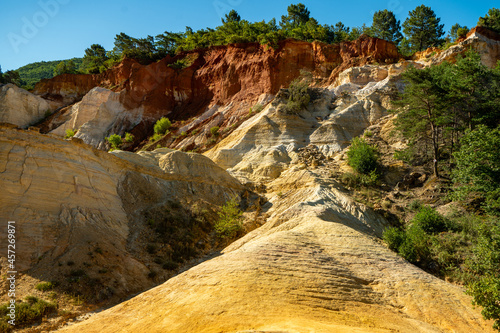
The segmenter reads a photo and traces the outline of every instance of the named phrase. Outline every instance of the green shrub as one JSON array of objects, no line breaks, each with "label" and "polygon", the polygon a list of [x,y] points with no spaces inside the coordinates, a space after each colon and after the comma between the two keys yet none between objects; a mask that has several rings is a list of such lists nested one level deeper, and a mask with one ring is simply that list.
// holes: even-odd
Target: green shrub
[{"label": "green shrub", "polygon": [[500,234],[500,221],[496,218],[488,223],[481,224],[479,228],[479,236],[473,250],[473,255],[467,260],[466,265],[471,274],[467,286],[467,293],[472,296],[475,304],[483,307],[482,314],[485,319],[493,319],[495,322],[493,327],[500,331]]},{"label": "green shrub", "polygon": [[237,201],[235,196],[231,200],[227,201],[225,205],[223,205],[218,213],[219,218],[215,224],[215,230],[220,237],[225,238],[233,238],[242,228],[242,221],[241,223],[242,212],[239,210]]},{"label": "green shrub", "polygon": [[408,206],[408,207],[411,211],[415,211],[419,210],[422,206],[421,202],[419,200],[415,199],[416,200],[412,200]]},{"label": "green shrub", "polygon": [[383,234],[383,239],[388,245],[390,249],[396,252],[398,252],[398,251],[400,247],[404,242],[406,238],[406,235],[404,231],[400,229],[395,227],[391,227],[391,228],[386,229]]},{"label": "green shrub", "polygon": [[154,126],[154,130],[155,134],[161,135],[165,135],[171,126],[172,125],[169,119],[164,117],[163,117],[157,121]]},{"label": "green shrub", "polygon": [[[28,296],[25,298],[27,302],[16,302],[16,326],[21,326],[33,324],[41,320],[45,316],[49,315],[57,310],[57,305],[37,298],[33,296]],[[4,323],[5,323],[6,319],[5,319],[8,312],[7,308],[8,304],[3,304],[0,308],[0,323]],[[2,324],[0,326],[0,332],[10,332],[1,329],[6,326]]]},{"label": "green shrub", "polygon": [[263,109],[264,108],[262,104],[258,103],[256,104],[250,109],[250,113],[254,112],[257,113],[261,112]]},{"label": "green shrub", "polygon": [[72,137],[76,134],[76,131],[73,129],[66,129],[65,134],[66,132],[65,137],[67,139],[68,139]]},{"label": "green shrub", "polygon": [[135,137],[133,134],[126,132],[125,135],[125,139],[124,141],[128,143],[130,143],[134,141]]},{"label": "green shrub", "polygon": [[369,174],[377,169],[378,163],[378,159],[377,152],[376,148],[370,145],[362,138],[353,138],[351,146],[347,152],[347,161],[350,166],[355,170],[360,173],[365,174]]},{"label": "green shrub", "polygon": [[394,151],[394,158],[398,160],[400,160],[410,165],[414,165],[416,161],[415,155],[417,154],[413,146],[411,146],[405,149]]},{"label": "green shrub", "polygon": [[371,137],[373,136],[373,132],[369,130],[367,130],[364,132],[364,136],[367,137]]},{"label": "green shrub", "polygon": [[363,186],[372,186],[376,185],[379,178],[379,174],[374,170],[368,174],[360,174],[348,172],[342,174],[341,179],[342,182],[350,187],[355,188],[359,188]]},{"label": "green shrub", "polygon": [[117,134],[113,134],[108,137],[104,138],[111,144],[112,150],[115,150],[120,149],[123,143],[121,136]]},{"label": "green shrub", "polygon": [[412,220],[412,223],[422,228],[422,230],[428,234],[433,234],[445,231],[448,229],[447,226],[446,219],[432,208],[428,206],[423,206],[417,213]]},{"label": "green shrub", "polygon": [[219,126],[215,126],[211,128],[210,131],[213,137],[215,137],[219,135],[219,128],[220,130]]},{"label": "green shrub", "polygon": [[286,107],[286,111],[290,113],[298,113],[303,109],[307,107],[310,101],[311,97],[309,92],[309,88],[310,80],[305,80],[301,78],[296,78],[298,79],[293,80],[290,85],[288,89],[288,101]]},{"label": "green shrub", "polygon": [[12,332],[13,328],[13,326],[8,323],[7,320],[7,319],[11,319],[7,317],[6,318],[5,320],[0,319],[0,332],[3,333],[8,333]]},{"label": "green shrub", "polygon": [[50,282],[43,282],[36,285],[35,288],[36,289],[40,291],[47,291],[51,290],[55,287],[54,283]]},{"label": "green shrub", "polygon": [[459,200],[476,197],[480,199],[483,209],[488,212],[500,215],[500,151],[498,148],[500,145],[500,127],[493,129],[480,125],[471,131],[467,131],[465,135],[460,141],[461,145],[459,150],[454,155],[456,167],[452,172],[452,179],[455,185],[454,190],[454,198]]},{"label": "green shrub", "polygon": [[166,270],[174,270],[178,268],[179,264],[171,260],[167,260],[163,265],[162,268]]},{"label": "green shrub", "polygon": [[429,237],[423,229],[418,225],[413,224],[407,229],[405,242],[399,252],[404,258],[413,263],[420,261],[426,260],[430,256],[429,247]]}]

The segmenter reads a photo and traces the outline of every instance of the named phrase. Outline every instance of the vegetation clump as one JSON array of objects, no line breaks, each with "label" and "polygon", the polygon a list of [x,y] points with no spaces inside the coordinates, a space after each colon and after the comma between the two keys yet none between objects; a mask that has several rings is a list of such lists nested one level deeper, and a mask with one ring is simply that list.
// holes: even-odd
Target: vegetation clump
[{"label": "vegetation clump", "polygon": [[105,138],[110,144],[112,148],[110,149],[112,150],[116,150],[120,149],[123,143],[123,141],[120,135],[116,134],[113,134],[108,137]]},{"label": "vegetation clump", "polygon": [[77,131],[76,131],[73,129],[66,129],[65,134],[65,139],[67,139],[71,138],[75,135]]},{"label": "vegetation clump", "polygon": [[376,148],[370,145],[362,138],[357,137],[352,140],[352,144],[347,152],[347,161],[350,166],[359,173],[367,175],[377,170],[378,164],[378,156]]},{"label": "vegetation clump", "polygon": [[165,135],[170,128],[172,124],[168,118],[162,117],[155,123],[154,128],[154,133],[158,135]]},{"label": "vegetation clump", "polygon": [[213,137],[215,137],[219,135],[219,128],[220,130],[219,126],[215,126],[210,128],[210,132]]},{"label": "vegetation clump", "polygon": [[35,286],[35,290],[36,289],[40,291],[47,291],[52,290],[55,286],[56,285],[52,282],[41,282]]},{"label": "vegetation clump", "polygon": [[[57,310],[57,305],[38,298],[33,296],[27,296],[24,302],[16,302],[16,320],[15,318],[16,327],[21,327],[37,323],[42,320],[42,318],[56,312]],[[7,315],[10,311],[8,307],[10,303],[0,305],[0,328],[6,329],[5,332],[9,332],[8,327],[13,328],[8,322],[10,319]]]},{"label": "vegetation clump", "polygon": [[235,237],[242,228],[242,211],[238,208],[238,204],[235,197],[234,197],[228,201],[223,205],[218,213],[219,218],[216,222],[214,227],[217,234],[222,238],[226,238],[230,239]]}]

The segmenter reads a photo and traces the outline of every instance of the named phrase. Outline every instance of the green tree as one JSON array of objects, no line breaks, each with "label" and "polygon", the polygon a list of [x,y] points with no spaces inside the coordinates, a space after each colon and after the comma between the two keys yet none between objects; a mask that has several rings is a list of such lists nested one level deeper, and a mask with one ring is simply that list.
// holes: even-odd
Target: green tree
[{"label": "green tree", "polygon": [[237,11],[233,9],[229,13],[225,15],[225,20],[223,17],[221,20],[223,24],[231,22],[240,22],[241,20],[241,18]]},{"label": "green tree", "polygon": [[481,199],[484,208],[493,213],[500,214],[500,128],[491,129],[483,125],[479,125],[476,129],[467,131],[465,136],[460,141],[461,145],[459,150],[454,154],[456,166],[452,172],[452,179],[455,185],[454,193],[456,198],[460,199],[464,199],[471,196]]},{"label": "green tree", "polygon": [[110,150],[116,150],[120,149],[123,143],[123,141],[120,135],[116,134],[113,134],[108,137],[104,138],[111,144],[112,149]]},{"label": "green tree", "polygon": [[56,76],[62,74],[75,74],[77,71],[75,63],[71,60],[67,60],[69,61],[63,61],[59,62],[54,70],[54,76]]},{"label": "green tree", "polygon": [[181,42],[183,38],[183,33],[174,33],[166,31],[164,33],[156,36],[156,48],[159,53],[161,57],[165,57],[167,55],[174,55]]},{"label": "green tree", "polygon": [[372,36],[394,42],[397,46],[402,38],[400,21],[396,19],[394,13],[386,9],[382,11],[377,11],[373,16],[373,21],[372,26],[370,30]]},{"label": "green tree", "polygon": [[435,13],[431,8],[424,5],[422,5],[409,12],[409,16],[403,24],[404,29],[403,31],[411,46],[411,51],[422,51],[432,46],[436,46],[443,42],[441,38],[444,34],[443,28],[445,24],[439,24],[441,19],[436,17]]},{"label": "green tree", "polygon": [[310,12],[304,4],[299,3],[297,4],[293,4],[289,5],[287,9],[288,15],[284,15],[281,17],[280,26],[284,29],[290,29],[295,28],[306,23],[310,18]]},{"label": "green tree", "polygon": [[20,75],[18,71],[12,70],[6,71],[8,72],[3,73],[2,78],[3,83],[7,84],[9,83],[14,84],[18,86],[21,86],[22,82],[20,78]]},{"label": "green tree", "polygon": [[85,54],[83,58],[83,62],[82,66],[87,73],[93,74],[97,74],[106,70],[105,63],[108,59],[106,52],[103,46],[97,44],[93,44],[85,50]]},{"label": "green tree", "polygon": [[340,21],[335,24],[335,25],[333,29],[334,37],[333,43],[339,43],[345,41],[349,39],[349,34],[350,28],[346,26],[341,22]]},{"label": "green tree", "polygon": [[3,84],[4,82],[3,77],[3,73],[0,65],[0,84]]},{"label": "green tree", "polygon": [[354,169],[358,172],[364,174],[369,174],[377,169],[378,165],[378,156],[376,148],[370,145],[362,138],[357,137],[352,140],[351,146],[347,152],[347,163]]},{"label": "green tree", "polygon": [[453,112],[459,131],[467,128],[471,129],[477,124],[484,124],[494,128],[497,125],[500,118],[500,68],[492,69],[487,68],[481,61],[480,55],[476,51],[468,50],[463,57],[458,57],[455,65],[447,67],[447,80],[444,84],[450,91],[448,99],[450,108]]},{"label": "green tree", "polygon": [[159,135],[163,135],[167,133],[167,132],[171,126],[171,123],[169,119],[164,117],[162,117],[156,122],[154,126],[154,130],[155,134]]},{"label": "green tree", "polygon": [[395,103],[399,106],[398,115],[396,122],[396,126],[401,132],[410,142],[410,146],[420,143],[430,143],[432,148],[433,170],[435,176],[439,178],[438,165],[438,161],[440,157],[440,137],[443,127],[450,122],[449,115],[446,111],[447,106],[446,102],[447,92],[443,87],[443,81],[446,64],[437,66],[429,67],[420,70],[413,67],[409,68],[403,75],[406,86],[404,91],[401,95],[401,99]]},{"label": "green tree", "polygon": [[466,265],[469,270],[470,274],[469,280],[467,284],[467,293],[473,297],[474,304],[483,307],[482,314],[485,319],[492,319],[495,321],[493,327],[500,332],[500,235],[500,224],[497,218],[489,224],[482,224],[479,239],[473,249],[473,256],[466,261]]},{"label": "green tree", "polygon": [[220,237],[225,238],[233,238],[242,228],[242,213],[238,206],[236,195],[230,200],[226,202],[217,213],[219,217],[215,224],[215,230]]},{"label": "green tree", "polygon": [[461,26],[458,22],[451,27],[448,37],[449,39],[450,42],[454,42],[459,38],[465,37],[467,33],[470,30],[466,27],[468,26]]},{"label": "green tree", "polygon": [[500,9],[495,8],[491,8],[488,12],[484,17],[480,17],[478,23],[479,26],[482,26],[494,31],[500,33]]}]

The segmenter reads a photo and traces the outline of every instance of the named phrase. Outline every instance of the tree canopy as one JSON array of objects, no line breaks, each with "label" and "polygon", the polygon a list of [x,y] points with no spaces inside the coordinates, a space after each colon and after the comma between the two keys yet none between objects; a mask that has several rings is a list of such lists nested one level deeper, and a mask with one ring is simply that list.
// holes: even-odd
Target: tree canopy
[{"label": "tree canopy", "polygon": [[93,44],[85,50],[85,54],[83,58],[83,62],[82,66],[84,70],[88,73],[92,74],[96,74],[101,72],[106,69],[105,63],[108,59],[108,57],[104,48],[104,47],[98,44]]},{"label": "tree canopy", "polygon": [[419,70],[412,67],[403,74],[406,85],[404,92],[396,103],[399,107],[398,116],[396,123],[397,127],[410,142],[410,146],[420,145],[425,147],[417,150],[426,151],[425,146],[431,147],[431,158],[434,164],[434,174],[439,177],[438,162],[447,156],[450,160],[459,139],[463,135],[466,129],[472,129],[479,125],[483,125],[493,128],[499,125],[500,113],[500,68],[490,69],[483,65],[479,55],[473,51],[467,51],[464,57],[458,58],[455,64],[444,63]]},{"label": "tree canopy", "polygon": [[454,42],[455,41],[459,38],[461,38],[465,37],[469,30],[467,26],[461,26],[458,22],[451,27],[451,28],[448,36],[446,37],[450,39],[450,42]]},{"label": "tree canopy", "polygon": [[496,32],[500,33],[500,9],[496,8],[490,8],[488,12],[484,17],[480,17],[477,25],[485,27]]},{"label": "tree canopy", "polygon": [[372,36],[390,41],[393,41],[397,46],[402,38],[400,21],[395,18],[394,12],[386,10],[377,11],[373,16],[373,21],[372,26],[370,30]]},{"label": "tree canopy", "polygon": [[403,30],[410,45],[410,49],[413,51],[421,51],[433,46],[437,46],[443,42],[441,38],[444,34],[443,27],[444,29],[444,24],[439,24],[441,19],[437,17],[435,13],[431,8],[424,5],[420,5],[413,10],[409,12],[409,16],[403,24],[404,29]]}]

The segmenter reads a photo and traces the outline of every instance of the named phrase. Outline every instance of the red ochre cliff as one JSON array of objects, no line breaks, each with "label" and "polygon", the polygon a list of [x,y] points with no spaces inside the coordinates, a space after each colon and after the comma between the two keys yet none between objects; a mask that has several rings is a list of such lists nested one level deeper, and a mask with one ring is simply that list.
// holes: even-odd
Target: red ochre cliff
[{"label": "red ochre cliff", "polygon": [[[301,70],[309,71],[325,83],[332,83],[340,72],[350,67],[372,62],[389,63],[398,61],[401,57],[394,44],[380,39],[362,36],[355,41],[332,45],[291,40],[281,41],[277,49],[255,43],[235,44],[191,51],[147,65],[142,65],[131,59],[126,59],[117,66],[103,73],[95,75],[75,75],[65,74],[39,82],[33,92],[46,98],[59,101],[67,105],[79,100],[93,88],[99,86],[122,92],[120,96],[122,104],[131,109],[142,106],[144,110],[143,119],[152,123],[162,116],[181,120],[196,116],[204,112],[209,105],[227,105],[232,102],[246,101],[255,103],[261,94],[276,94],[280,88],[287,87],[293,79],[299,76]],[[187,68],[176,69],[169,65],[185,58],[191,63]]]}]

